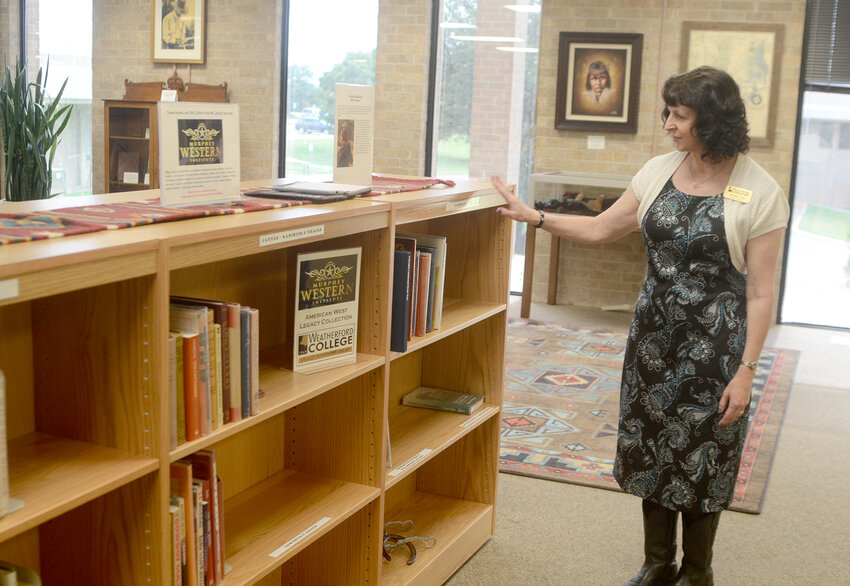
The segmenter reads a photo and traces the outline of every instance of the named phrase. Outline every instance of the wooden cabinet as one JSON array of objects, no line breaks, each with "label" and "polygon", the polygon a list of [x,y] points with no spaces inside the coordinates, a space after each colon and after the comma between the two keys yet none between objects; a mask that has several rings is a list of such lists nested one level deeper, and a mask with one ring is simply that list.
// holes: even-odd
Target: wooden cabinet
[{"label": "wooden cabinet", "polygon": [[[493,534],[510,251],[510,224],[493,211],[503,201],[488,184],[469,182],[452,188],[170,223],[5,246],[0,261],[0,368],[6,375],[11,493],[27,506],[0,519],[0,558],[37,569],[46,584],[167,584],[169,465],[203,448],[214,448],[223,485],[227,584],[441,584]],[[204,438],[168,449],[167,347],[169,294],[229,299],[260,309],[261,396],[259,415],[222,426]],[[285,307],[292,302],[296,253],[354,246],[362,248],[357,362],[306,375],[285,369],[283,351],[290,328]],[[389,351],[391,261],[395,229],[447,236],[448,255],[442,328],[413,341],[405,354]],[[419,384],[466,390],[483,395],[486,405],[471,416],[403,407],[400,397]],[[418,547],[418,560],[410,566],[401,550],[388,562],[382,558],[383,522],[413,520],[411,534],[437,537],[434,548]],[[385,467],[387,449],[392,453],[392,467]]]},{"label": "wooden cabinet", "polygon": [[105,188],[107,192],[129,191],[158,188],[158,175],[157,102],[117,100],[105,100],[104,113],[105,137],[104,141],[105,149]]}]

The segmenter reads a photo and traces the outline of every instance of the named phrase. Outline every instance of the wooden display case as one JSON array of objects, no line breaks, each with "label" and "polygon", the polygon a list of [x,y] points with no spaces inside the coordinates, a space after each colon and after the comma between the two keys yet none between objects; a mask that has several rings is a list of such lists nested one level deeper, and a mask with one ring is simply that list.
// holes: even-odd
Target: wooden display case
[{"label": "wooden display case", "polygon": [[[104,100],[105,148],[105,188],[107,192],[131,191],[158,188],[158,173],[157,102],[117,100]],[[135,174],[135,181],[125,173]]]},{"label": "wooden display case", "polygon": [[[223,584],[385,584],[442,583],[493,534],[510,251],[510,224],[493,211],[503,200],[488,184],[468,182],[451,188],[161,224],[4,246],[0,266],[0,368],[6,375],[11,495],[25,501],[25,507],[0,519],[0,559],[35,569],[46,584],[169,584],[169,464],[201,449],[214,449],[224,492],[225,555],[231,569]],[[234,300],[260,309],[261,398],[258,415],[219,427],[207,436],[169,450],[167,348],[169,294]],[[293,273],[298,252],[362,247],[357,362],[306,375],[287,370],[283,353],[291,327],[285,307],[293,302]],[[445,307],[441,329],[413,341],[405,354],[389,352],[391,261],[395,229],[444,235],[448,240]],[[483,394],[486,405],[470,416],[402,407],[400,396],[420,383]],[[389,563],[382,558],[383,522],[411,518],[416,534],[434,535],[437,543],[410,566],[400,553]],[[269,242],[261,237],[306,229],[317,236]],[[385,467],[387,450],[392,450],[393,467]],[[108,203],[121,195],[97,196]]]}]

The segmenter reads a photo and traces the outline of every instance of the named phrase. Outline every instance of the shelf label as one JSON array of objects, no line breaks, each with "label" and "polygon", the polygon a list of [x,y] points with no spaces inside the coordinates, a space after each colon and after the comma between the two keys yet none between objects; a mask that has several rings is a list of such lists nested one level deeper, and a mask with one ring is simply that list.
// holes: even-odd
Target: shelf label
[{"label": "shelf label", "polygon": [[323,517],[304,531],[288,541],[280,547],[269,554],[270,557],[277,558],[316,531],[331,520],[331,517]]},{"label": "shelf label", "polygon": [[494,413],[500,409],[497,407],[492,406],[486,408],[478,413],[465,420],[465,421],[459,425],[464,428],[468,427],[472,427],[476,426],[479,422],[490,417]]},{"label": "shelf label", "polygon": [[415,455],[393,470],[388,473],[388,476],[393,477],[397,476],[405,472],[429,455],[434,450],[426,448]]},{"label": "shelf label", "polygon": [[274,233],[261,235],[259,239],[259,246],[268,246],[305,238],[324,235],[324,225],[319,225]]},{"label": "shelf label", "polygon": [[20,293],[19,290],[19,282],[18,278],[9,279],[0,281],[0,300],[10,299],[18,297]]},{"label": "shelf label", "polygon": [[463,201],[455,202],[451,202],[446,204],[446,211],[450,212],[454,212],[478,207],[480,206],[480,197],[476,196]]}]

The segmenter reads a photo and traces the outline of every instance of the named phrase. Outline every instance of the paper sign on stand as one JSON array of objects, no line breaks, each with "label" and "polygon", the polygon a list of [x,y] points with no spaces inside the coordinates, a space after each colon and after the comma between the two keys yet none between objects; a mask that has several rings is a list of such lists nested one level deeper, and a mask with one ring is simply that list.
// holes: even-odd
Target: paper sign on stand
[{"label": "paper sign on stand", "polygon": [[185,102],[158,102],[160,199],[163,206],[186,206],[236,200],[240,197],[240,154],[239,109],[237,104]]},{"label": "paper sign on stand", "polygon": [[336,146],[333,179],[334,183],[354,185],[371,185],[373,153],[374,87],[358,85],[335,84],[335,130]]}]

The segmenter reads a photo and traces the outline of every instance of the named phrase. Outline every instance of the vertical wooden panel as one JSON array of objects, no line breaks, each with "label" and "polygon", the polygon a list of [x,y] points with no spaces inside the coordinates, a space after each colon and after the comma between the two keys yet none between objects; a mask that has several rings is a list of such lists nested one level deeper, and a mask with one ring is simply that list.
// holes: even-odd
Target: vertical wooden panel
[{"label": "vertical wooden panel", "polygon": [[0,361],[0,369],[4,373],[6,384],[6,426],[7,440],[35,431],[35,421],[33,397],[33,359],[31,321],[31,304],[27,302],[0,307]]},{"label": "vertical wooden panel", "polygon": [[153,394],[154,377],[151,353],[154,342],[151,335],[153,319],[152,276],[36,300],[32,305],[36,426],[40,431],[150,456],[156,453],[156,421],[143,399]]},{"label": "vertical wooden panel", "polygon": [[287,449],[287,468],[307,473],[328,476],[355,483],[378,486],[384,466],[380,458],[382,437],[385,432],[383,417],[383,386],[384,368],[382,367],[287,411],[286,445]]},{"label": "vertical wooden panel", "polygon": [[497,433],[498,418],[494,418],[480,426],[421,467],[417,475],[417,488],[422,491],[487,504],[495,504],[495,465],[498,459],[498,454],[494,452],[493,434]]},{"label": "vertical wooden panel", "polygon": [[335,528],[297,556],[283,568],[283,584],[298,586],[309,584],[377,584],[380,560],[380,544],[382,540],[382,530],[379,524],[379,502],[377,499]]},{"label": "vertical wooden panel", "polygon": [[157,578],[152,574],[157,562],[152,561],[146,548],[150,544],[147,523],[152,514],[155,487],[154,476],[149,476],[125,486],[42,525],[40,531],[43,584],[59,584],[70,586],[86,586],[106,584],[145,584]]},{"label": "vertical wooden panel", "polygon": [[217,469],[222,481],[225,499],[229,499],[256,484],[283,470],[285,458],[284,429],[285,420],[283,414],[258,424],[213,446],[216,452]]},{"label": "vertical wooden panel", "polygon": [[35,571],[40,574],[39,537],[39,529],[35,528],[4,542],[0,543],[0,560],[6,561]]}]

